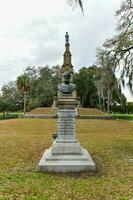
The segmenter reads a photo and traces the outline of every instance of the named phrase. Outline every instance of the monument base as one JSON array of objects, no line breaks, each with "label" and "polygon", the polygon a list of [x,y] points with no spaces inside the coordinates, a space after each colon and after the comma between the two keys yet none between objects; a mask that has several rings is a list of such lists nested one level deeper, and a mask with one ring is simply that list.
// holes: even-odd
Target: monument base
[{"label": "monument base", "polygon": [[60,142],[60,144],[58,140],[55,140],[51,148],[51,154],[54,155],[78,155],[76,154],[81,155],[82,153],[82,149],[78,141],[70,142],[65,142],[67,141],[63,142]]},{"label": "monument base", "polygon": [[74,154],[60,155],[52,155],[51,147],[50,149],[46,149],[46,150],[43,155],[41,160],[40,161],[38,166],[38,170],[41,172],[58,172],[56,173],[63,172],[61,173],[74,172],[91,171],[95,171],[96,167],[95,164],[90,155],[86,149],[81,148],[82,150],[82,154],[78,155]]}]

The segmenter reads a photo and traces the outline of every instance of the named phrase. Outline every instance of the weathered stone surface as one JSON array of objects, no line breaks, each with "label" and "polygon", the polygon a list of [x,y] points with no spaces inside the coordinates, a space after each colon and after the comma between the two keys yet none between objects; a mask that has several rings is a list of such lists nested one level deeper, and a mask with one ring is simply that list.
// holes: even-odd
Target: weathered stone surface
[{"label": "weathered stone surface", "polygon": [[[63,104],[61,99],[61,108],[59,104],[58,115],[58,132],[57,137],[53,144],[51,148],[46,150],[41,159],[38,166],[38,170],[44,172],[64,172],[62,173],[69,172],[73,172],[90,171],[94,171],[96,168],[95,164],[91,157],[87,151],[87,150],[82,148],[79,143],[76,137],[76,127],[75,125],[76,121],[76,117],[75,100],[68,100],[68,98],[63,100],[64,103],[65,101],[64,108],[63,110]],[[65,105],[69,102],[71,102],[71,108],[66,108]]]},{"label": "weathered stone surface", "polygon": [[70,172],[74,172],[91,171],[95,171],[96,167],[94,162],[93,161],[91,157],[87,151],[88,150],[82,149],[82,154],[80,155],[73,154],[61,155],[52,155],[51,150],[52,149],[47,149],[43,155],[42,158],[39,163],[38,167],[39,171],[46,172],[57,172],[55,173],[61,172],[65,173]]},{"label": "weathered stone surface", "polygon": [[77,142],[76,135],[75,123],[76,115],[76,111],[73,109],[59,109],[58,112],[58,134],[56,142],[58,143],[69,142],[67,141],[72,142]]},{"label": "weathered stone surface", "polygon": [[70,154],[81,155],[82,153],[82,149],[79,143],[79,142],[72,143],[72,142],[65,143],[61,142],[62,143],[57,143],[57,142],[56,140],[53,144],[52,148],[51,149],[51,154],[53,155],[57,155]]},{"label": "weathered stone surface", "polygon": [[76,109],[74,108],[78,105],[78,101],[73,98],[69,97],[70,98],[66,97],[68,98],[61,98],[57,100],[56,101],[55,103],[58,108],[61,109]]}]

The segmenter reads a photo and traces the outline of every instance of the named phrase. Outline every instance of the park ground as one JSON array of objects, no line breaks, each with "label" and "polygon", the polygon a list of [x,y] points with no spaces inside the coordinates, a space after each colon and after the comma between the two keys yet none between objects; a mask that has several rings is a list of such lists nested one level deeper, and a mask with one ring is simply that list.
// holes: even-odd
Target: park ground
[{"label": "park ground", "polygon": [[54,119],[12,119],[8,120],[4,120],[0,121],[0,200],[80,200],[129,200],[133,199],[133,121],[117,120],[77,120],[77,135],[81,145],[89,151],[97,165],[97,171],[94,173],[79,173],[59,174],[39,173],[37,170],[37,165],[45,149],[51,147],[53,140],[51,135],[57,131],[57,121]]}]

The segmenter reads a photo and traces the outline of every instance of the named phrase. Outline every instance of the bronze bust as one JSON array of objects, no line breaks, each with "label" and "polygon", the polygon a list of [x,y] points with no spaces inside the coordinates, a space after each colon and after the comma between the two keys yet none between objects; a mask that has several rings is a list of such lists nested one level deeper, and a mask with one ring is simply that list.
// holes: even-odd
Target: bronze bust
[{"label": "bronze bust", "polygon": [[62,97],[60,96],[64,97],[62,96],[68,97],[66,96],[70,97],[68,96],[72,97],[73,96],[73,92],[76,88],[75,84],[70,83],[71,78],[71,74],[69,72],[65,72],[63,75],[63,83],[59,84],[58,86],[59,96]]}]

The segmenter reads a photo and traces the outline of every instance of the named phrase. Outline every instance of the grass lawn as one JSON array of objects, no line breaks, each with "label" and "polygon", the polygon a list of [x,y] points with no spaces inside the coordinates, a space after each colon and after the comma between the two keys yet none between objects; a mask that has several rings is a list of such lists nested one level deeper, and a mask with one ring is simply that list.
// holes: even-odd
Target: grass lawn
[{"label": "grass lawn", "polygon": [[93,174],[91,173],[71,174],[57,174],[39,173],[36,169],[38,163],[45,149],[51,146],[52,142],[52,134],[56,131],[57,121],[53,119],[13,119],[11,120],[6,120],[0,121],[0,200],[35,200],[33,199],[42,200],[131,200],[133,197],[133,122],[120,120],[77,120],[77,135],[82,146],[88,149],[97,164],[97,172]]},{"label": "grass lawn", "polygon": [[118,119],[129,120],[133,120],[133,114],[114,114],[112,115]]}]

